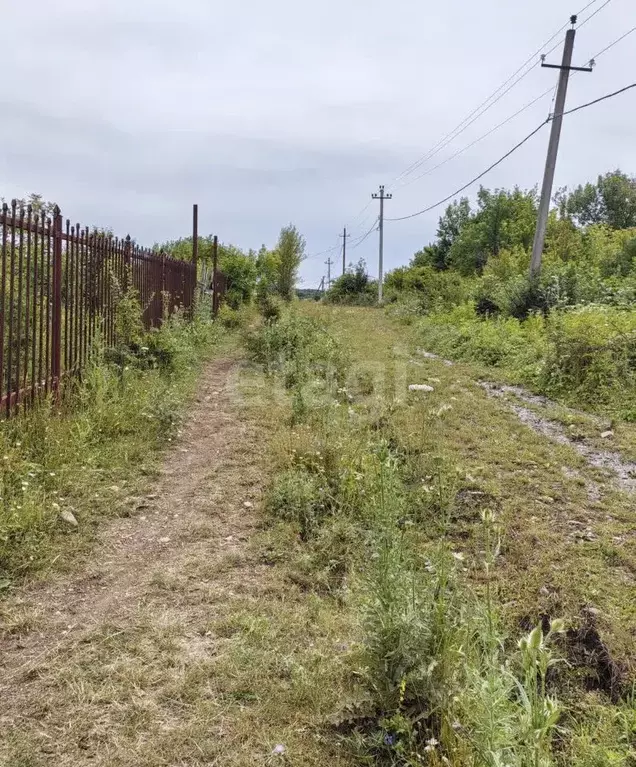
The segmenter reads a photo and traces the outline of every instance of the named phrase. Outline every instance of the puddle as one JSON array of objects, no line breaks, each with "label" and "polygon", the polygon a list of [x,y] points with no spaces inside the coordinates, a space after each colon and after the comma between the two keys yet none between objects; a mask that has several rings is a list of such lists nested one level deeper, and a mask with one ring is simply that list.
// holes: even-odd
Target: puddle
[{"label": "puddle", "polygon": [[[542,417],[532,410],[528,408],[510,401],[505,402],[516,415],[520,421],[537,432],[560,444],[567,445],[577,451],[591,466],[611,472],[620,488],[632,492],[636,492],[636,463],[627,461],[618,453],[599,449],[591,446],[580,440],[575,440],[568,436],[560,424]],[[544,397],[532,394],[519,387],[495,384],[490,382],[480,382],[480,386],[485,389],[489,396],[502,399],[508,394],[512,394],[521,400],[529,404],[548,406],[556,404]],[[591,486],[587,488],[590,497],[598,495],[598,491]]]}]

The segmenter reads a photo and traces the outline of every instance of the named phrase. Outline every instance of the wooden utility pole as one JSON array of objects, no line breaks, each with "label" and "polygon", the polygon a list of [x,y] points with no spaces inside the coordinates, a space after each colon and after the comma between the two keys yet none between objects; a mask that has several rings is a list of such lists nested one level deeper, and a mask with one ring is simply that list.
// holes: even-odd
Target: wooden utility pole
[{"label": "wooden utility pole", "polygon": [[342,273],[344,276],[346,269],[346,244],[347,238],[351,236],[347,232],[346,227],[344,227],[343,234],[338,236],[343,237],[342,261]]},{"label": "wooden utility pole", "polygon": [[378,194],[372,194],[372,199],[380,199],[379,230],[379,257],[378,280],[378,301],[381,305],[383,298],[383,235],[384,213],[384,201],[387,200],[392,199],[392,194],[385,194],[384,186],[380,185]]},{"label": "wooden utility pole", "polygon": [[575,14],[570,20],[573,26],[566,34],[561,65],[546,64],[542,56],[542,67],[552,68],[560,70],[555,106],[555,111],[552,117],[552,123],[538,213],[530,267],[530,278],[536,277],[540,271],[554,178],[555,170],[568,85],[569,75],[571,70],[591,72],[593,67],[571,67],[574,42],[576,32],[574,28],[577,18]]},{"label": "wooden utility pole", "polygon": [[327,276],[327,289],[331,289],[331,265],[334,263],[330,257],[329,258],[325,263],[326,264],[328,269]]}]

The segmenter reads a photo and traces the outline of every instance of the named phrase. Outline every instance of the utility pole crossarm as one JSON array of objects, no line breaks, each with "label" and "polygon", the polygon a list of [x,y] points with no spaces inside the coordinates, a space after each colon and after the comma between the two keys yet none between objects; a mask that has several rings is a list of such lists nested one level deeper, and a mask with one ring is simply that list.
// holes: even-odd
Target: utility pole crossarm
[{"label": "utility pole crossarm", "polygon": [[536,277],[540,271],[554,178],[567,91],[570,70],[592,71],[592,67],[577,68],[571,66],[575,35],[576,16],[572,16],[570,20],[573,26],[566,33],[561,65],[551,65],[545,64],[542,56],[542,67],[557,68],[560,72],[550,136],[542,186],[530,267],[530,278]]}]

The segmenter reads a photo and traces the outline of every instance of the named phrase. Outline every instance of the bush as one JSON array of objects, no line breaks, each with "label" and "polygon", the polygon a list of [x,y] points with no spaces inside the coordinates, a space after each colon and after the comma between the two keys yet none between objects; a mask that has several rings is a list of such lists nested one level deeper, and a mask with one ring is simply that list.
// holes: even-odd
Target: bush
[{"label": "bush", "polygon": [[589,403],[606,402],[618,395],[634,388],[636,367],[636,317],[634,313],[598,307],[587,307],[583,309],[554,314],[548,327],[549,346],[543,367],[540,383],[545,391],[555,395],[568,396],[575,400]]},{"label": "bush", "polygon": [[330,288],[325,295],[325,301],[329,303],[370,306],[377,303],[378,287],[377,281],[371,280],[366,271],[366,263],[361,259],[354,268],[350,268],[333,282]]},{"label": "bush", "polygon": [[278,475],[268,492],[265,501],[265,508],[271,514],[281,519],[298,525],[301,538],[306,539],[315,532],[325,512],[324,491],[320,484],[319,477],[301,469],[290,469]]},{"label": "bush", "polygon": [[388,274],[385,282],[387,299],[391,301],[396,301],[403,296],[407,296],[416,301],[421,313],[429,313],[436,310],[449,309],[467,300],[469,282],[455,272],[447,271],[439,271],[430,266],[418,266],[416,267],[396,269]]}]

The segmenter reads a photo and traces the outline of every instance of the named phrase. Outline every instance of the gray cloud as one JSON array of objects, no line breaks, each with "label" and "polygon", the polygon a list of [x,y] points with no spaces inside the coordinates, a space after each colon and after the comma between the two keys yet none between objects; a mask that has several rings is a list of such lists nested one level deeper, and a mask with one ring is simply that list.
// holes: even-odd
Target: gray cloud
[{"label": "gray cloud", "polygon": [[[532,9],[496,0],[431,3],[325,0],[314,6],[283,0],[227,4],[214,0],[150,1],[61,0],[54,5],[37,0],[27,6],[13,3],[3,10],[3,79],[0,88],[0,195],[9,197],[35,191],[58,201],[71,218],[107,226],[147,242],[188,234],[191,202],[199,202],[203,228],[247,248],[275,240],[279,227],[292,219],[307,236],[310,253],[334,245],[343,224],[362,234],[373,223],[374,205],[355,218],[379,183],[388,183],[451,129],[566,20],[573,9],[562,0],[536,0]],[[631,130],[636,110],[632,94],[574,116],[565,124],[556,185],[579,183],[616,166],[635,172],[636,150]],[[410,186],[397,185],[386,212],[397,216],[424,207],[460,186],[546,117],[549,97],[460,157]],[[626,84],[636,73],[636,46],[626,41],[601,58],[594,74],[573,77],[568,102],[574,105]],[[537,68],[481,119],[431,161],[433,165],[492,127],[554,82],[555,73]],[[633,0],[615,0],[578,33],[574,59],[584,61],[634,24]],[[386,224],[387,266],[403,263],[434,234],[438,211],[407,222]],[[540,180],[548,132],[541,134],[484,181],[488,184],[532,186]],[[317,282],[323,272],[322,256],[307,261],[303,269],[308,284]],[[376,239],[372,236],[350,254],[375,261]]]}]

